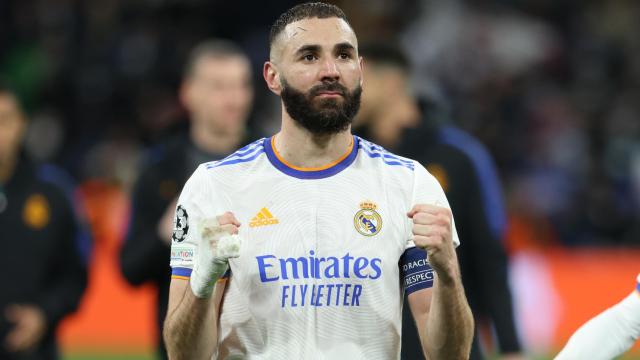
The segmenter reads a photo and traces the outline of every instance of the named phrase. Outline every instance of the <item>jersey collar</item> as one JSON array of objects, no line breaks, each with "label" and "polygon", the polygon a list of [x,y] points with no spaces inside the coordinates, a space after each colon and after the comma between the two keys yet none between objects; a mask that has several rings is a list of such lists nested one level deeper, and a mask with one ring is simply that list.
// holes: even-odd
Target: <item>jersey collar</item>
[{"label": "jersey collar", "polygon": [[342,171],[352,164],[356,157],[358,150],[358,137],[353,136],[350,148],[338,159],[334,162],[321,167],[305,168],[295,166],[286,162],[277,151],[274,144],[274,136],[263,139],[263,145],[267,156],[272,165],[282,172],[290,176],[302,179],[320,179],[332,176]]}]

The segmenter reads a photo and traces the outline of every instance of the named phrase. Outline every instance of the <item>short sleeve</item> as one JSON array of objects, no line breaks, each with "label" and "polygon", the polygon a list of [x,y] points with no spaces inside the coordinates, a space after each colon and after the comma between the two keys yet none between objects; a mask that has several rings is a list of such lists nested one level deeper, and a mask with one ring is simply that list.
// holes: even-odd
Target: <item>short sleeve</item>
[{"label": "short sleeve", "polygon": [[[415,166],[414,175],[414,186],[412,194],[412,199],[411,206],[418,204],[428,204],[445,207],[451,210],[450,206],[443,189],[435,177],[428,172],[421,164],[414,162]],[[452,217],[452,238],[455,247],[459,246],[460,242],[455,224],[455,213]],[[412,240],[409,240],[406,247],[407,249],[415,246]]]},{"label": "short sleeve", "polygon": [[[411,229],[411,225],[408,226],[409,231],[408,238],[403,255],[401,256],[399,265],[402,283],[407,294],[423,289],[430,288],[433,286],[434,276],[434,271],[428,261],[428,256],[425,250],[416,247],[412,239]],[[442,188],[434,176],[433,176],[420,164],[416,162],[414,169],[414,186],[411,199],[411,206],[418,204],[428,204],[445,207],[451,210],[449,203]],[[455,248],[461,244],[455,226],[455,220],[452,218],[452,237]]]},{"label": "short sleeve", "polygon": [[228,203],[215,187],[214,182],[208,169],[200,165],[186,183],[179,197],[176,207],[174,221],[174,228],[172,237],[170,263],[173,278],[189,279],[197,253],[200,236],[197,226],[205,219],[212,218],[222,214],[230,208]]}]

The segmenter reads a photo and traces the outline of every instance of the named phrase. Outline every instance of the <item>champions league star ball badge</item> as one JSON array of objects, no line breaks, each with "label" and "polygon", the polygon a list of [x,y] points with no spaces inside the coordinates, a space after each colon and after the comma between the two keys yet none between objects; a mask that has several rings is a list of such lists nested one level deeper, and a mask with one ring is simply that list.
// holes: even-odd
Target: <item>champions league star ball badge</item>
[{"label": "champions league star ball badge", "polygon": [[380,215],[376,212],[377,205],[370,201],[364,201],[359,204],[361,209],[356,213],[354,217],[354,225],[356,230],[361,234],[365,236],[373,236],[379,233],[382,227],[382,219]]},{"label": "champions league star ball badge", "polygon": [[181,242],[185,239],[189,229],[188,220],[188,215],[186,209],[181,205],[179,205],[176,210],[176,213],[174,221],[174,228],[172,238],[172,242]]}]

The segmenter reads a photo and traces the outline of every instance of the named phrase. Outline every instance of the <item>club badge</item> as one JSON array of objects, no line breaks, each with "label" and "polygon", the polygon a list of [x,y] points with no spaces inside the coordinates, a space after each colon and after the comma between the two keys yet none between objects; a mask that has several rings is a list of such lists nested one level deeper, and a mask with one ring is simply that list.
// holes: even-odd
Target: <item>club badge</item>
[{"label": "club badge", "polygon": [[354,220],[354,225],[356,230],[361,234],[365,236],[373,236],[379,233],[382,227],[382,219],[378,212],[376,212],[377,205],[370,201],[365,201],[360,203],[361,210],[355,213]]}]

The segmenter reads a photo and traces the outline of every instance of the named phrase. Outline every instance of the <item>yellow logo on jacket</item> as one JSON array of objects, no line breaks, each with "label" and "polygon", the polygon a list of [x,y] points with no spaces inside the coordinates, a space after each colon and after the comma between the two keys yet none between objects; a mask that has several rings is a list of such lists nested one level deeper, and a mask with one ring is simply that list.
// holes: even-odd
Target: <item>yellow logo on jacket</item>
[{"label": "yellow logo on jacket", "polygon": [[377,206],[376,204],[370,201],[364,201],[360,203],[361,210],[357,211],[354,217],[354,225],[357,231],[361,234],[365,236],[373,236],[379,233],[382,227],[382,218],[376,210]]},{"label": "yellow logo on jacket", "polygon": [[40,194],[33,194],[28,197],[23,208],[23,220],[26,225],[35,230],[39,230],[45,227],[50,222],[50,208],[46,197]]}]

